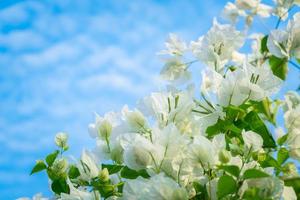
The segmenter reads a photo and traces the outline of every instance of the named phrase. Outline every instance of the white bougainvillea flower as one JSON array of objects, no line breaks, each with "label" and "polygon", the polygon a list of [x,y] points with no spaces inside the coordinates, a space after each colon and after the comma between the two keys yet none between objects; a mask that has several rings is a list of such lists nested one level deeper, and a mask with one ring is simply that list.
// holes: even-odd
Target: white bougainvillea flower
[{"label": "white bougainvillea flower", "polygon": [[155,200],[174,199],[178,199],[187,200],[188,198],[187,192],[182,188],[180,188],[178,184],[173,180],[171,178],[167,177],[163,174],[159,174],[154,176],[149,179],[145,179],[140,177],[134,180],[129,180],[125,183],[123,191],[123,198],[125,199],[138,200],[142,199],[145,200],[150,200],[157,199]]},{"label": "white bougainvillea flower", "polygon": [[293,57],[300,58],[300,13],[296,13],[298,14],[295,14],[292,20],[290,20],[286,29],[287,30],[272,30],[268,38],[267,45],[267,46],[270,52],[271,53],[277,57],[282,58],[288,58]]},{"label": "white bougainvillea flower", "polygon": [[226,150],[226,146],[225,135],[221,133],[213,137],[212,142],[212,144],[215,150],[216,154],[215,156],[214,154],[215,160],[219,160],[220,156],[219,156],[222,151]]},{"label": "white bougainvillea flower", "polygon": [[140,110],[142,110],[145,115],[151,116],[155,118],[160,126],[165,126],[169,123],[173,122],[176,124],[182,120],[189,116],[190,112],[194,105],[192,96],[193,88],[183,91],[173,91],[167,92],[153,93],[149,96],[145,97],[139,104]]},{"label": "white bougainvillea flower", "polygon": [[245,62],[242,68],[239,68],[234,71],[228,71],[225,78],[223,78],[219,88],[217,96],[219,101],[221,105],[226,106],[230,104],[237,106],[241,105],[246,100],[250,100],[259,101],[266,97],[271,95],[279,90],[282,82],[279,78],[274,75],[268,65],[263,65],[259,67],[255,67]]},{"label": "white bougainvillea flower", "polygon": [[92,179],[93,178],[97,177],[99,174],[100,169],[96,163],[95,159],[92,153],[88,152],[87,150],[83,150],[80,161],[79,162],[77,166],[80,173],[80,178],[83,180],[88,181]]},{"label": "white bougainvillea flower", "polygon": [[170,36],[169,37],[165,43],[166,49],[159,52],[158,54],[160,54],[164,55],[164,54],[172,56],[182,56],[188,48],[186,43],[179,38],[176,34],[172,33],[168,35]]},{"label": "white bougainvillea flower", "polygon": [[247,131],[243,130],[242,133],[242,135],[245,145],[247,148],[252,150],[253,151],[257,151],[261,149],[263,145],[263,141],[262,137],[258,134],[252,131]]},{"label": "white bougainvillea flower", "polygon": [[68,139],[68,134],[64,132],[60,132],[56,134],[55,139],[55,143],[58,147],[63,148],[63,149],[68,147],[67,143]]},{"label": "white bougainvillea flower", "polygon": [[176,57],[172,58],[170,58],[166,60],[165,64],[160,73],[162,79],[169,81],[175,84],[178,84],[183,83],[187,81],[191,78],[191,74],[190,73],[187,69],[188,68],[188,64],[184,63],[180,58]]},{"label": "white bougainvillea flower", "polygon": [[290,187],[284,186],[282,197],[283,200],[297,200],[297,196],[293,188],[294,187]]},{"label": "white bougainvillea flower", "polygon": [[238,49],[242,46],[244,42],[244,38],[242,33],[236,30],[233,26],[229,25],[223,25],[218,23],[215,18],[213,23],[213,27],[210,29],[206,35],[201,37],[196,41],[191,43],[191,48],[195,56],[203,62],[214,69],[219,72],[224,68],[224,64],[226,64],[231,57],[233,52]]},{"label": "white bougainvillea flower", "polygon": [[261,199],[279,199],[281,198],[284,186],[284,182],[278,178],[276,177],[265,177],[267,178],[263,178],[249,179],[245,181],[240,189],[239,194],[240,192],[240,196],[243,196],[243,194],[247,189],[256,188],[259,190],[258,195]]},{"label": "white bougainvillea flower", "polygon": [[295,92],[290,91],[285,95],[285,99],[283,107],[284,113],[284,118],[285,126],[287,130],[287,134],[288,134],[286,143],[289,147],[290,152],[290,156],[294,158],[295,159],[300,160],[300,95]]},{"label": "white bougainvillea flower", "polygon": [[276,6],[273,13],[277,16],[282,20],[286,20],[287,19],[289,15],[289,11],[294,5],[298,5],[298,6],[300,5],[300,1],[298,0],[275,0]]},{"label": "white bougainvillea flower", "polygon": [[286,129],[287,129],[288,133],[287,143],[290,149],[290,156],[298,160],[300,160],[300,106],[299,104],[296,108],[285,112],[284,116]]},{"label": "white bougainvillea flower", "polygon": [[295,109],[299,104],[300,106],[300,96],[297,92],[293,91],[288,91],[285,95],[285,99],[283,107],[284,112],[286,112],[290,110]]},{"label": "white bougainvillea flower", "polygon": [[156,164],[153,159],[159,157],[159,154],[155,152],[159,152],[151,142],[151,141],[142,136],[138,134],[132,134],[130,135],[125,135],[121,140],[121,145],[124,150],[124,162],[129,168],[137,170],[151,168],[157,168]]},{"label": "white bougainvillea flower", "polygon": [[121,116],[117,113],[113,112],[109,112],[105,114],[104,117],[99,116],[96,112],[95,117],[95,123],[93,123],[89,124],[88,129],[89,129],[89,133],[92,138],[96,138],[97,137],[105,139],[105,138],[110,136],[112,129],[118,125],[119,125],[120,121],[119,116]]},{"label": "white bougainvillea flower", "polygon": [[196,136],[193,141],[193,143],[189,146],[190,148],[189,154],[190,158],[192,161],[196,166],[200,166],[202,168],[209,168],[213,167],[216,163],[216,158],[215,160],[217,154],[214,147],[212,142],[210,140],[203,136]]}]

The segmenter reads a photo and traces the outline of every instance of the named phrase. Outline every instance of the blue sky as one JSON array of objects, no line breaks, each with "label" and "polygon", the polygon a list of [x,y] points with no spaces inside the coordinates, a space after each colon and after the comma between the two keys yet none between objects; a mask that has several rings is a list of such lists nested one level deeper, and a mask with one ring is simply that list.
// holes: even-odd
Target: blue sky
[{"label": "blue sky", "polygon": [[[87,131],[87,125],[94,120],[94,112],[101,114],[111,110],[119,110],[125,103],[132,107],[137,100],[150,92],[159,88],[157,76],[162,64],[154,54],[163,48],[163,43],[170,31],[176,33],[186,40],[194,40],[209,29],[214,16],[219,15],[226,0],[180,0],[153,1],[147,0],[109,0],[74,0],[12,1],[0,1],[0,144],[1,148],[0,165],[0,199],[14,199],[21,196],[31,196],[38,192],[49,195],[47,178],[44,174],[29,176],[29,172],[37,159],[42,158],[54,149],[53,138],[56,132],[65,131],[69,133],[70,139],[71,153],[78,155],[83,147],[94,148],[93,140],[89,138]],[[291,68],[290,73],[291,82],[285,84],[284,91],[296,88],[299,72]]]}]

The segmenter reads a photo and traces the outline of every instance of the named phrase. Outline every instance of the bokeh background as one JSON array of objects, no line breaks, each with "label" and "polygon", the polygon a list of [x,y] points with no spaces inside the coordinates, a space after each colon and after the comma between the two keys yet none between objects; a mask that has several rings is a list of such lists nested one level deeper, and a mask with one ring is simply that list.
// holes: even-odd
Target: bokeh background
[{"label": "bokeh background", "polygon": [[[94,144],[93,140],[88,137],[87,125],[94,120],[94,112],[101,114],[111,110],[119,111],[124,103],[133,107],[138,99],[151,92],[160,88],[157,76],[162,65],[155,53],[163,48],[163,43],[170,32],[176,33],[187,41],[196,39],[210,28],[213,17],[219,15],[226,1],[219,0],[111,0],[28,0],[21,1],[1,0],[0,5],[0,199],[15,199],[21,196],[31,196],[39,191],[50,196],[47,177],[43,174],[29,175],[31,168],[34,164],[36,159],[42,158],[48,153],[54,150],[53,137],[57,131],[66,131],[70,137],[70,153],[79,156],[82,147],[93,148]],[[299,81],[299,72],[291,67],[289,75],[289,81],[284,85],[281,94],[290,89],[297,89]],[[262,21],[253,27],[266,32],[275,25]],[[193,75],[200,76],[200,67]]]}]

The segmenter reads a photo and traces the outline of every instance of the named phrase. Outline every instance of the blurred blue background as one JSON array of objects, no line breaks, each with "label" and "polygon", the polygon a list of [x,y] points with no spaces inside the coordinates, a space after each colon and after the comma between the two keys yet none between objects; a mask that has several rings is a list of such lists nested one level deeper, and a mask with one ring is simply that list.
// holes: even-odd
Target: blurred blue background
[{"label": "blurred blue background", "polygon": [[[49,195],[47,177],[43,174],[29,175],[31,168],[34,164],[36,159],[42,158],[48,153],[54,150],[53,138],[56,132],[65,131],[69,133],[70,139],[70,152],[78,156],[83,147],[93,148],[94,142],[88,136],[87,125],[94,120],[94,112],[101,114],[111,110],[119,111],[124,103],[133,108],[137,100],[150,92],[159,89],[157,76],[162,65],[155,53],[163,48],[163,44],[169,32],[174,32],[187,41],[196,39],[210,28],[213,17],[219,15],[226,1],[222,0],[212,0],[208,1],[198,0],[169,0],[165,1],[153,0],[138,1],[116,0],[109,1],[105,0],[34,0],[19,1],[1,0],[0,5],[0,156],[0,199],[15,199],[21,196],[31,196],[38,192]],[[283,91],[297,88],[299,81],[299,72],[291,67],[289,75],[289,82],[284,85]],[[265,25],[256,25],[256,29],[265,29]],[[199,68],[195,75],[200,75]]]}]

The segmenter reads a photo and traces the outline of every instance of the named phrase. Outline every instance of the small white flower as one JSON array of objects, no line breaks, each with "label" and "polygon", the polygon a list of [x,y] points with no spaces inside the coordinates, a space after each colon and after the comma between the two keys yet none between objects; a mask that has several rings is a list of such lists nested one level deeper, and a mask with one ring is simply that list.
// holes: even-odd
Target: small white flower
[{"label": "small white flower", "polygon": [[293,188],[294,187],[290,187],[284,186],[283,192],[282,195],[282,199],[285,200],[297,200],[297,196]]},{"label": "small white flower", "polygon": [[212,142],[205,137],[203,136],[196,136],[193,141],[193,142],[190,146],[190,158],[193,162],[194,164],[199,166],[202,168],[210,168],[214,166],[216,162],[216,152]]},{"label": "small white flower", "polygon": [[245,145],[247,148],[252,150],[253,151],[257,151],[261,149],[263,145],[263,140],[261,136],[256,133],[252,131],[247,131],[243,130],[242,133],[242,135]]},{"label": "small white flower", "polygon": [[286,29],[287,30],[273,30],[268,38],[267,45],[268,48],[270,52],[271,53],[277,57],[281,58],[285,58],[290,59],[288,58],[293,57],[300,58],[300,13],[296,13],[298,14],[295,14],[292,20],[290,20]]},{"label": "small white flower", "polygon": [[214,69],[218,72],[220,72],[229,59],[232,57],[232,53],[237,50],[242,46],[244,42],[244,38],[242,33],[236,30],[233,26],[229,25],[221,25],[214,19],[213,26],[206,35],[199,38],[198,41],[191,43],[191,47],[194,54],[197,57],[206,64]]},{"label": "small white flower", "polygon": [[67,133],[61,132],[60,132],[56,134],[55,139],[55,143],[58,147],[63,148],[67,148],[68,145],[67,144],[68,137]]},{"label": "small white flower", "polygon": [[155,200],[171,199],[169,200],[179,197],[177,196],[184,197],[184,198],[180,200],[186,200],[188,199],[187,195],[185,195],[183,190],[178,193],[178,191],[176,190],[180,189],[179,185],[172,179],[163,175],[164,174],[160,174],[153,176],[149,179],[145,179],[140,177],[134,180],[129,180],[125,183],[123,191],[123,199],[137,200],[141,199],[146,200],[150,200],[157,199]]},{"label": "small white flower", "polygon": [[167,54],[173,56],[182,56],[187,49],[187,46],[185,42],[181,41],[177,35],[172,33],[168,35],[170,36],[169,37],[165,44],[166,48],[167,48],[166,50],[162,50],[159,54]]},{"label": "small white flower", "polygon": [[93,155],[89,152],[85,150],[83,150],[80,161],[79,162],[77,166],[80,173],[81,180],[82,179],[88,181],[93,178],[97,177],[99,174],[100,169],[97,165],[94,158],[93,159]]},{"label": "small white flower", "polygon": [[106,113],[104,117],[100,117],[97,113],[95,119],[95,123],[91,123],[88,128],[90,135],[93,138],[99,138],[106,139],[106,137],[109,137],[114,127],[115,127],[120,124],[119,114],[118,113],[111,112],[107,113]]},{"label": "small white flower", "polygon": [[173,58],[167,59],[165,64],[160,73],[161,77],[165,80],[172,82],[176,84],[184,83],[185,82],[191,78],[191,75],[189,71],[187,70],[188,66],[185,62],[184,64],[181,59],[177,57]]},{"label": "small white flower", "polygon": [[144,169],[149,168],[152,166],[155,167],[153,162],[153,158],[156,158],[157,154],[156,153],[157,150],[154,147],[154,146],[149,140],[138,134],[134,134],[136,135],[126,135],[128,136],[127,141],[123,140],[121,144],[124,150],[124,163],[130,168],[136,170]]}]

